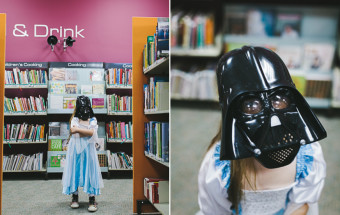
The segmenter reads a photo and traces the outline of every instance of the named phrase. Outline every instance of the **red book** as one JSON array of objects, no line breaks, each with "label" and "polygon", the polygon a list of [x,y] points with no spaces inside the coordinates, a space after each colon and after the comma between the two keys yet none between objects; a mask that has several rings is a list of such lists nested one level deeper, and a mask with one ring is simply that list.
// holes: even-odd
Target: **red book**
[{"label": "red book", "polygon": [[120,74],[119,84],[122,84],[122,74],[123,72],[121,68],[120,71],[121,69]]},{"label": "red book", "polygon": [[125,128],[125,122],[121,122],[123,123],[120,123],[121,127],[121,136],[122,140],[125,139],[126,139]]},{"label": "red book", "polygon": [[111,137],[110,133],[109,124],[107,122],[106,127],[106,133],[108,134],[108,138],[111,138],[110,135]]}]

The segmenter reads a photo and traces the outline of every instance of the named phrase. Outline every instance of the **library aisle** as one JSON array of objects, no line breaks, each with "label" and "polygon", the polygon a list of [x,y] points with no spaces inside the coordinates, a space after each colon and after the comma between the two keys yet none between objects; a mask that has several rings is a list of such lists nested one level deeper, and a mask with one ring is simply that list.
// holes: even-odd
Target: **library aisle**
[{"label": "library aisle", "polygon": [[[204,108],[196,108],[200,106],[191,104],[189,106],[185,105],[172,105],[171,114],[171,133],[176,134],[172,136],[171,142],[172,146],[171,150],[177,152],[172,154],[171,161],[172,168],[171,177],[172,182],[171,191],[172,197],[171,214],[194,214],[200,209],[197,202],[198,188],[197,180],[199,168],[207,148],[213,136],[216,134],[221,115],[217,105],[213,108],[205,104]],[[325,112],[316,112],[319,119],[325,128],[328,135],[326,139],[320,141],[327,164],[327,175],[324,188],[319,201],[319,214],[338,215],[340,210],[340,206],[338,202],[340,198],[340,186],[339,182],[340,174],[338,170],[340,163],[339,153],[340,149],[339,141],[340,137],[339,129],[340,125],[340,112],[335,113],[329,117]]]},{"label": "library aisle", "polygon": [[[44,215],[49,214],[62,214],[66,215],[77,214],[90,214],[87,210],[88,204],[88,196],[80,190],[79,198],[80,208],[76,209],[70,208],[71,196],[61,194],[62,187],[60,178],[53,180],[3,180],[3,196],[2,213],[3,215],[26,214]],[[95,199],[98,203],[98,210],[96,214],[110,215],[115,214],[132,214],[132,179],[104,179],[104,189],[102,189],[102,194]]]}]

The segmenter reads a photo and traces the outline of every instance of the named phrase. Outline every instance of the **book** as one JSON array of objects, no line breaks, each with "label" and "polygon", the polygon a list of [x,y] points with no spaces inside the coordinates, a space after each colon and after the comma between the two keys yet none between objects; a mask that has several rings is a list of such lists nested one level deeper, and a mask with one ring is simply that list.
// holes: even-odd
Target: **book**
[{"label": "book", "polygon": [[273,36],[274,32],[275,17],[273,12],[269,10],[260,10],[252,9],[247,12],[247,33],[248,35],[257,36]]},{"label": "book", "polygon": [[62,151],[67,151],[69,142],[68,139],[63,139],[62,142]]},{"label": "book", "polygon": [[245,35],[247,31],[247,27],[246,22],[247,24],[247,19],[246,12],[240,11],[238,12],[231,12],[225,13],[225,28],[224,26],[225,31],[227,34],[240,35]]},{"label": "book", "polygon": [[81,85],[81,94],[85,95],[88,94],[92,94],[92,85]]},{"label": "book", "polygon": [[155,47],[157,47],[157,57],[169,56],[169,18],[158,18],[158,20],[156,30],[156,40],[152,41],[156,43]]},{"label": "book", "polygon": [[95,144],[96,150],[99,151],[104,151],[104,138],[98,138],[98,140]]},{"label": "book", "polygon": [[104,94],[105,87],[104,84],[93,84],[92,87],[92,93],[95,94]]},{"label": "book", "polygon": [[92,98],[92,107],[93,109],[97,109],[104,108],[104,98]]},{"label": "book", "polygon": [[156,97],[157,95],[156,104],[156,109],[160,111],[161,110],[169,110],[169,82],[156,82],[156,88],[157,92]]},{"label": "book", "polygon": [[60,157],[58,156],[51,156],[50,165],[50,167],[60,167]]},{"label": "book", "polygon": [[50,104],[50,109],[63,109],[63,96],[50,95],[49,106]]},{"label": "book", "polygon": [[64,92],[65,87],[63,83],[57,82],[50,82],[50,93],[53,94],[63,94]]},{"label": "book", "polygon": [[49,136],[61,136],[61,126],[60,122],[50,122],[49,125]]},{"label": "book", "polygon": [[77,84],[65,84],[65,93],[68,94],[77,94]]},{"label": "book", "polygon": [[48,151],[62,151],[62,139],[49,139],[49,146]]},{"label": "book", "polygon": [[103,81],[104,79],[104,72],[101,70],[94,70],[90,71],[90,80],[93,81]]},{"label": "book", "polygon": [[50,70],[50,74],[49,74],[51,82],[52,81],[65,81],[66,70],[63,68],[53,68],[51,72]]},{"label": "book", "polygon": [[98,154],[98,160],[101,168],[102,167],[107,167],[107,163],[106,158],[107,160],[106,154]]},{"label": "book", "polygon": [[303,48],[299,46],[287,45],[281,45],[283,46],[279,46],[277,50],[277,53],[286,65],[288,69],[297,69],[301,68],[303,60],[302,62],[302,60]]},{"label": "book", "polygon": [[76,98],[72,97],[71,98],[65,97],[63,99],[63,109],[74,109],[76,105]]},{"label": "book", "polygon": [[333,45],[326,43],[306,43],[304,47],[304,68],[307,69],[318,70],[323,71],[327,71],[331,69],[334,55],[335,51],[335,47]]},{"label": "book", "polygon": [[66,161],[66,154],[58,154],[60,155],[56,155],[58,156],[58,160],[60,160],[60,167],[65,167]]},{"label": "book", "polygon": [[283,38],[287,38],[291,39],[293,38],[297,38],[300,36],[301,22],[301,14],[297,13],[278,13],[276,18],[275,31],[275,35],[279,36]]},{"label": "book", "polygon": [[291,77],[294,83],[297,90],[304,96],[305,96],[306,84],[306,80],[305,76],[301,75],[291,75]]},{"label": "book", "polygon": [[[70,129],[69,124],[68,122],[60,122],[60,136],[65,136],[63,137],[69,136]],[[58,136],[57,134],[56,136]]]},{"label": "book", "polygon": [[65,80],[68,81],[72,81],[77,80],[77,70],[66,69],[68,70],[66,70]]}]

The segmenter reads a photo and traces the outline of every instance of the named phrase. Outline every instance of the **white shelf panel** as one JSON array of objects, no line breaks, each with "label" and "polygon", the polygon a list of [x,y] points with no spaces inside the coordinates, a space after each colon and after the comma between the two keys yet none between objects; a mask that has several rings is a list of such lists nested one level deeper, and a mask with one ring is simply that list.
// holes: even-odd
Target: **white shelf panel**
[{"label": "white shelf panel", "polygon": [[40,170],[24,170],[26,171],[20,170],[3,170],[3,172],[7,173],[22,172],[46,172],[46,169],[44,168]]},{"label": "white shelf panel", "polygon": [[112,171],[133,171],[133,169],[114,169],[110,168],[107,170]]},{"label": "white shelf panel", "polygon": [[162,111],[154,110],[144,110],[144,114],[148,115],[157,114],[169,114],[169,110],[160,110]]},{"label": "white shelf panel", "polygon": [[47,90],[48,86],[45,84],[39,85],[39,84],[23,85],[19,85],[21,84],[17,85],[16,84],[14,85],[5,85],[5,89],[18,89],[22,88],[20,89],[33,88],[44,88],[42,89],[46,88]]},{"label": "white shelf panel", "polygon": [[121,89],[128,90],[132,90],[132,85],[110,85],[106,83],[106,89]]},{"label": "white shelf panel", "polygon": [[119,144],[128,143],[132,143],[133,142],[132,139],[120,140],[122,139],[107,139],[107,143],[121,143]]},{"label": "white shelf panel", "polygon": [[153,204],[156,209],[160,212],[163,214],[161,215],[169,215],[169,203],[155,203]]},{"label": "white shelf panel", "polygon": [[169,163],[167,162],[163,162],[157,159],[152,155],[150,155],[145,152],[144,151],[145,156],[163,165],[167,167],[169,167]]},{"label": "white shelf panel", "polygon": [[108,112],[107,115],[111,115],[122,116],[132,116],[132,112]]},{"label": "white shelf panel", "polygon": [[47,115],[47,112],[45,111],[43,112],[20,112],[16,113],[18,112],[14,112],[8,113],[10,112],[4,112],[4,116],[27,116],[42,115]]},{"label": "white shelf panel", "polygon": [[331,99],[327,98],[322,99],[320,98],[315,98],[307,97],[305,98],[310,106],[310,107],[315,108],[319,108],[326,109],[331,107]]},{"label": "white shelf panel", "polygon": [[185,56],[192,57],[217,57],[221,54],[223,46],[222,41],[222,34],[218,34],[215,38],[215,45],[211,47],[202,48],[194,49],[187,49],[175,47],[171,47],[171,54],[172,56],[176,56],[185,57]]},{"label": "white shelf panel", "polygon": [[[72,114],[74,110],[72,109],[49,109],[47,110],[48,114]],[[101,108],[103,109],[93,109],[95,115],[96,114],[107,114],[107,109],[105,108]]]},{"label": "white shelf panel", "polygon": [[291,39],[287,39],[280,37],[264,37],[244,35],[225,35],[223,39],[225,43],[231,43],[229,42],[236,43],[253,44],[257,45],[262,44],[283,45],[302,45],[306,43],[329,43],[333,45],[336,45],[336,40],[332,38],[303,38]]},{"label": "white shelf panel", "polygon": [[4,139],[3,144],[45,144],[48,142],[46,141],[34,141],[36,142],[26,141],[17,142],[11,141],[5,141]]},{"label": "white shelf panel", "polygon": [[153,75],[165,74],[169,74],[169,57],[165,58],[163,58],[159,59],[147,68],[144,70],[144,74]]}]

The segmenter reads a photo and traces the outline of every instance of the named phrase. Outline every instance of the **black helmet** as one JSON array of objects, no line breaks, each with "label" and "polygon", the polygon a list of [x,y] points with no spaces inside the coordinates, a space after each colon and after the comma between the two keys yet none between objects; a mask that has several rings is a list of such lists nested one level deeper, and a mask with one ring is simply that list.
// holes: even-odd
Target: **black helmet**
[{"label": "black helmet", "polygon": [[219,100],[222,110],[222,134],[220,160],[232,160],[245,158],[253,156],[267,168],[275,168],[287,165],[293,161],[301,145],[308,144],[324,138],[328,135],[321,124],[301,94],[297,91],[293,82],[285,65],[278,55],[267,49],[260,47],[253,47],[245,46],[240,49],[234,50],[225,54],[219,61],[217,69],[217,76],[219,95]]},{"label": "black helmet", "polygon": [[76,110],[75,117],[77,117],[80,119],[84,120],[88,120],[88,119],[93,117],[94,115],[91,105],[90,99],[86,96],[85,96],[81,95],[83,96],[78,96],[76,102]]}]

